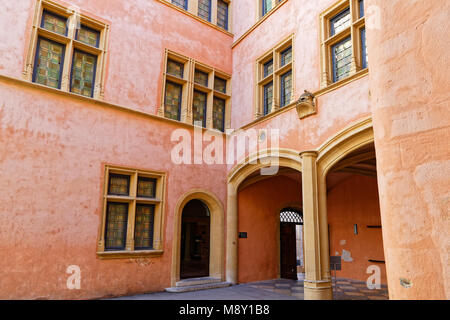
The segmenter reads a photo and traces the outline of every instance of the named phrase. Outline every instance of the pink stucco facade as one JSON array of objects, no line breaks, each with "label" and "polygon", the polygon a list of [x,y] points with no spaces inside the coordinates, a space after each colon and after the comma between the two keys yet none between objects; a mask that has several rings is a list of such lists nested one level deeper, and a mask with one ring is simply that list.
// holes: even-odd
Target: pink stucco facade
[{"label": "pink stucco facade", "polygon": [[[347,239],[344,249],[354,252],[356,259],[341,275],[363,281],[369,256],[361,241],[368,244],[370,254],[387,261],[382,270],[382,282],[388,284],[390,299],[448,299],[450,295],[448,249],[448,204],[450,147],[449,98],[449,44],[442,39],[447,39],[449,3],[438,0],[411,4],[409,0],[382,2],[366,0],[365,7],[378,24],[371,28],[366,21],[370,69],[368,73],[332,90],[321,91],[320,36],[319,15],[337,1],[285,0],[258,26],[258,0],[231,0],[230,32],[224,32],[158,0],[83,0],[57,1],[60,5],[80,7],[83,13],[110,25],[105,72],[104,101],[86,98],[23,80],[36,0],[7,1],[3,2],[0,20],[0,299],[85,299],[161,291],[173,285],[174,245],[178,205],[186,194],[194,190],[214,195],[223,211],[223,236],[227,236],[227,186],[229,177],[243,157],[229,163],[176,164],[170,156],[175,144],[171,136],[179,128],[194,136],[194,126],[160,117],[158,113],[163,96],[164,52],[168,49],[231,75],[231,129],[240,131],[219,136],[224,138],[244,135],[253,130],[278,130],[278,147],[296,152],[319,149],[351,125],[372,117],[377,163],[377,177],[351,177],[328,190],[328,221],[332,228],[330,254],[342,250],[342,237]],[[162,254],[154,257],[119,259],[99,259],[96,252],[103,209],[103,193],[106,164],[166,173]],[[249,185],[238,193],[239,228],[257,237],[239,240],[239,282],[273,279],[279,275],[278,215],[283,206],[294,203],[302,206],[302,182],[300,173],[292,177],[278,176]],[[306,91],[318,92],[316,113],[300,120],[295,106],[259,121],[254,117],[256,60],[289,35],[293,35],[293,102]],[[352,242],[351,227],[356,219],[364,224],[382,224],[382,235],[368,235]],[[81,290],[68,290],[66,267],[77,264],[83,273]],[[226,268],[227,246],[223,244],[222,270]],[[406,279],[414,285],[406,289],[399,279]]]}]

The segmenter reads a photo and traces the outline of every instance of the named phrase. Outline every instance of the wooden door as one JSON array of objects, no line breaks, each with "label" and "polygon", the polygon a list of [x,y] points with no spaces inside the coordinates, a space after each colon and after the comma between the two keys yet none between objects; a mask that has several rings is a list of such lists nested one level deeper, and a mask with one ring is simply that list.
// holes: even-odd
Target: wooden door
[{"label": "wooden door", "polygon": [[297,280],[296,242],[296,231],[294,223],[285,223],[281,222],[280,225],[280,249],[281,267],[280,274],[281,278]]}]

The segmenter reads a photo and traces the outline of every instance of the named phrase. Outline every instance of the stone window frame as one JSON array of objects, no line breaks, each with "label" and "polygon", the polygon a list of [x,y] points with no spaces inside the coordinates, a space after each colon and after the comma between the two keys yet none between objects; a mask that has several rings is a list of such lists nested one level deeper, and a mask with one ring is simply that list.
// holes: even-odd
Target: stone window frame
[{"label": "stone window frame", "polygon": [[263,18],[265,17],[272,11],[277,7],[283,2],[288,1],[286,0],[268,0],[271,1],[271,8],[264,12],[264,4],[266,0],[256,0],[257,2],[257,12],[258,20]]},{"label": "stone window frame", "polygon": [[[117,258],[136,258],[150,256],[162,255],[164,251],[163,244],[163,235],[165,216],[165,201],[166,173],[157,171],[144,170],[112,165],[105,165],[104,173],[103,202],[97,249],[97,256],[102,259]],[[124,203],[128,204],[128,218],[125,250],[105,250],[105,239],[107,208],[109,202]],[[153,242],[153,249],[149,250],[134,250],[134,236],[136,208],[137,204],[150,205],[154,205]],[[110,174],[124,175],[129,176],[129,196],[109,194],[109,180]],[[156,190],[154,198],[140,197],[137,194],[137,182],[140,177],[156,179]]]},{"label": "stone window frame", "polygon": [[[320,29],[320,67],[321,71],[320,84],[321,89],[342,85],[357,78],[361,75],[368,72],[368,67],[364,68],[362,61],[362,53],[361,30],[365,29],[365,15],[360,17],[360,0],[340,0],[321,13],[319,17]],[[346,78],[336,81],[333,78],[334,71],[332,50],[333,46],[337,44],[350,36],[352,45],[352,58],[350,72]],[[331,20],[338,15],[349,8],[351,21],[349,26],[335,34],[331,33]]]},{"label": "stone window frame", "polygon": [[221,0],[228,4],[228,16],[227,29],[220,27],[217,22],[217,4],[218,0],[211,0],[211,4],[210,21],[204,19],[198,15],[198,0],[187,0],[187,9],[182,8],[172,3],[172,0],[156,0],[166,5],[186,14],[190,16],[195,19],[226,33],[231,35],[232,17],[232,0]]},{"label": "stone window frame", "polygon": [[[225,117],[224,130],[231,128],[231,75],[196,60],[175,52],[165,48],[162,84],[161,104],[158,113],[159,116],[164,117],[165,105],[165,98],[166,84],[168,81],[182,85],[182,95],[180,121],[189,124],[194,124],[193,117],[193,100],[194,90],[202,92],[207,94],[206,121],[206,129],[215,130],[213,127],[213,102],[215,97],[225,100]],[[167,63],[169,59],[184,64],[183,79],[167,73]],[[208,75],[208,85],[206,86],[195,82],[194,77],[196,69]],[[226,81],[226,89],[225,93],[214,89],[214,79],[217,77]]]},{"label": "stone window frame", "polygon": [[[295,57],[294,34],[291,34],[280,42],[273,48],[257,59],[255,69],[256,70],[255,75],[256,82],[255,87],[255,98],[254,115],[255,119],[266,116],[277,111],[281,108],[285,108],[294,103],[295,81]],[[281,107],[281,77],[290,71],[292,72],[292,77],[291,100]],[[268,114],[264,114],[264,86],[273,81],[273,93],[272,110]],[[292,57],[290,62],[282,66],[281,63],[281,53],[290,47],[292,48]],[[264,65],[271,60],[273,61],[273,70],[271,74],[264,76]]]},{"label": "stone window frame", "polygon": [[60,88],[54,88],[62,91],[77,94],[71,91],[71,78],[73,57],[75,50],[93,55],[97,57],[95,72],[95,78],[93,93],[90,97],[82,95],[85,97],[103,100],[104,96],[105,75],[107,59],[107,50],[109,38],[109,24],[93,18],[83,13],[79,13],[80,25],[99,32],[99,38],[98,47],[91,46],[80,41],[76,40],[77,28],[69,27],[65,36],[45,29],[41,27],[41,23],[44,11],[66,18],[70,27],[74,26],[76,19],[76,13],[73,9],[49,0],[37,0],[32,25],[32,29],[23,72],[23,78],[27,81],[33,82],[33,74],[35,66],[37,47],[39,38],[41,38],[58,43],[64,46],[65,52],[62,63],[63,65],[61,77]]}]

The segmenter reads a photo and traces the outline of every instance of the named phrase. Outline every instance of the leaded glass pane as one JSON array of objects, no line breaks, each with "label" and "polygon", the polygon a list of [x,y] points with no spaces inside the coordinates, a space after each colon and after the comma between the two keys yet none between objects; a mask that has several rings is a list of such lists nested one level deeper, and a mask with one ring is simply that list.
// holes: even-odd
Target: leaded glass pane
[{"label": "leaded glass pane", "polygon": [[108,203],[107,207],[107,211],[105,237],[105,250],[121,250],[125,249],[126,243],[126,235],[128,215],[128,204],[124,203]]},{"label": "leaded glass pane", "polygon": [[128,196],[129,194],[129,188],[130,176],[126,175],[114,174],[110,174],[109,179],[109,183],[108,194],[113,195],[119,195]]},{"label": "leaded glass pane", "polygon": [[180,113],[182,97],[182,86],[168,81],[166,82],[165,97],[165,117],[171,119],[176,120],[180,120]]},{"label": "leaded glass pane", "polygon": [[152,178],[140,177],[138,178],[137,191],[137,196],[140,197],[155,198],[156,194],[156,179]]},{"label": "leaded glass pane", "polygon": [[168,60],[167,63],[167,73],[171,75],[176,76],[180,78],[183,78],[183,75],[184,67],[183,63],[177,62],[172,60]]},{"label": "leaded glass pane", "polygon": [[198,84],[202,85],[206,87],[208,86],[208,74],[204,72],[197,70],[195,70],[194,78],[194,82]]},{"label": "leaded glass pane", "polygon": [[290,71],[285,74],[281,76],[281,107],[283,107],[287,105],[291,102],[292,86],[292,72]]},{"label": "leaded glass pane", "polygon": [[264,77],[266,77],[271,74],[273,73],[273,60],[271,60],[269,61],[263,65],[263,69]]},{"label": "leaded glass pane", "polygon": [[47,30],[66,36],[67,34],[67,19],[50,13],[46,11],[44,11],[42,17],[41,27]]},{"label": "leaded glass pane", "polygon": [[224,131],[225,117],[225,107],[226,103],[225,100],[218,98],[214,97],[213,106],[213,128],[222,131]]},{"label": "leaded glass pane", "polygon": [[187,1],[189,0],[172,0],[172,3],[179,7],[185,9],[186,11],[188,7],[188,3]]},{"label": "leaded glass pane", "polygon": [[195,125],[195,122],[201,122],[202,126],[206,127],[206,115],[207,97],[206,93],[200,92],[195,90],[194,92],[193,103],[193,120]]},{"label": "leaded glass pane", "polygon": [[333,62],[334,76],[334,82],[338,81],[348,76],[350,72],[351,67],[352,51],[351,37],[348,38],[340,42],[332,47]]},{"label": "leaded glass pane", "polygon": [[211,19],[211,0],[198,0],[198,16],[208,21],[212,20]]},{"label": "leaded glass pane", "polygon": [[272,0],[262,0],[262,14],[263,16],[269,12],[272,8]]},{"label": "leaded glass pane", "polygon": [[91,97],[93,96],[95,76],[97,57],[93,55],[79,51],[75,50],[74,52],[72,68],[71,92]]},{"label": "leaded glass pane", "polygon": [[34,74],[34,82],[45,85],[55,88],[59,88],[61,79],[61,73],[63,65],[64,47],[63,45],[50,41],[40,38],[38,42],[38,48],[36,58]]},{"label": "leaded glass pane", "polygon": [[226,1],[218,0],[217,5],[217,25],[222,28],[226,30],[228,29],[228,3],[224,2]]},{"label": "leaded glass pane", "polygon": [[332,35],[336,34],[345,29],[351,25],[351,22],[350,9],[348,8],[331,19],[330,23],[331,25],[331,35]]},{"label": "leaded glass pane", "polygon": [[359,0],[359,16],[360,18],[364,17],[365,14],[364,9],[364,0]]},{"label": "leaded glass pane", "polygon": [[82,42],[91,46],[98,47],[99,45],[100,32],[97,31],[83,26],[81,26],[81,28],[77,31],[76,36],[76,40]]},{"label": "leaded glass pane", "polygon": [[291,62],[292,60],[292,47],[290,47],[282,52],[281,53],[281,66],[283,66]]},{"label": "leaded glass pane", "polygon": [[216,77],[215,76],[214,83],[214,90],[224,93],[226,93],[226,85],[227,81],[223,79]]},{"label": "leaded glass pane", "polygon": [[364,69],[368,67],[368,59],[366,41],[366,31],[367,30],[363,29],[361,31],[361,40],[362,58],[362,68]]},{"label": "leaded glass pane", "polygon": [[135,250],[144,249],[153,249],[153,240],[154,218],[154,205],[147,205],[137,204],[136,207],[135,223],[134,246]]},{"label": "leaded glass pane", "polygon": [[265,85],[263,90],[264,96],[264,116],[272,111],[273,99],[273,84],[271,81],[269,84]]}]

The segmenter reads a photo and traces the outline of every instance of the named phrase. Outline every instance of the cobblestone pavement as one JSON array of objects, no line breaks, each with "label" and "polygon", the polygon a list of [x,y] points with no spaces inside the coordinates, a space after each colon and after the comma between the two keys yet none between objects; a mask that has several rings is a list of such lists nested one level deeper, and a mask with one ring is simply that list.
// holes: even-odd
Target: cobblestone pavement
[{"label": "cobblestone pavement", "polygon": [[[224,288],[213,289],[182,293],[176,293],[162,292],[115,298],[122,300],[304,300],[304,294],[303,280],[300,276],[298,281],[283,279],[277,279],[237,285]],[[333,284],[333,296],[334,300],[388,300],[388,295],[387,286],[382,286],[380,290],[375,289],[369,290],[365,282],[341,278],[338,278]]]}]

